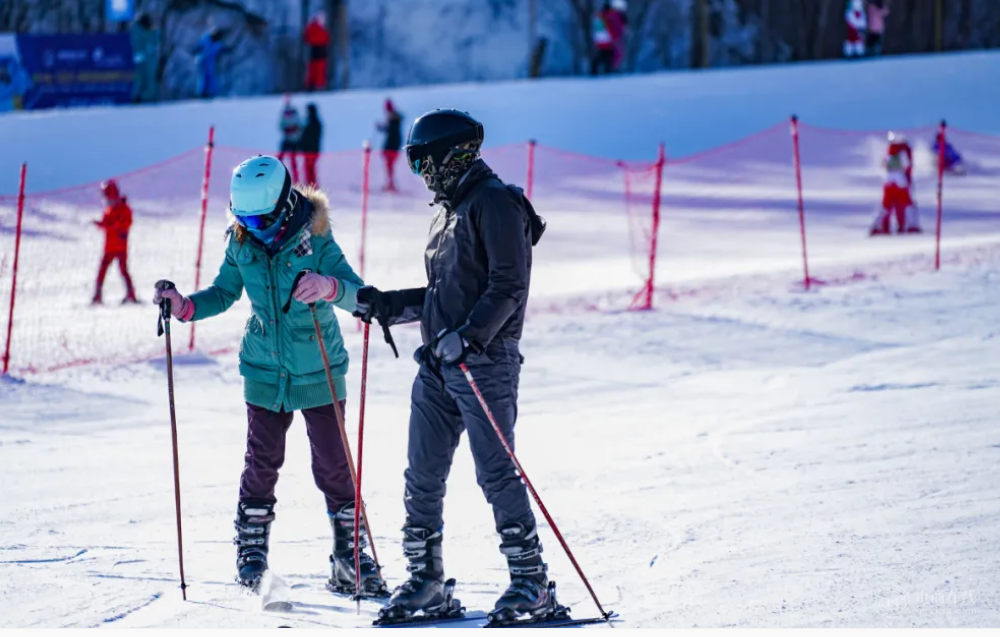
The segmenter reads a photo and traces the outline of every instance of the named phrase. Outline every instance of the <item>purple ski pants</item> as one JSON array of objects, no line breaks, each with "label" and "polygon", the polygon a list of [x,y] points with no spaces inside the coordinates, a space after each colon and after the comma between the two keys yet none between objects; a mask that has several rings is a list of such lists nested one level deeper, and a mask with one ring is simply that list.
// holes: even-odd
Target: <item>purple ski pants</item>
[{"label": "purple ski pants", "polygon": [[[292,422],[293,412],[277,412],[247,404],[248,421],[247,444],[245,464],[240,483],[240,500],[274,504],[276,500],[274,493],[279,471],[284,462],[286,434]],[[302,410],[310,443],[312,459],[312,471],[316,485],[324,495],[329,512],[335,512],[346,504],[354,502],[354,488],[333,406],[331,404],[315,408]],[[345,408],[345,401],[340,401],[341,410]]]}]

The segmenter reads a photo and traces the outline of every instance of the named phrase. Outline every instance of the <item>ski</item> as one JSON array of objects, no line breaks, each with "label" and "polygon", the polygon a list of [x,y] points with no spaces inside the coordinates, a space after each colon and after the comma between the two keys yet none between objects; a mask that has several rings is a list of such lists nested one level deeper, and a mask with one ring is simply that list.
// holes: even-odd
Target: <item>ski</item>
[{"label": "ski", "polygon": [[607,617],[593,617],[577,619],[569,617],[564,617],[548,618],[544,617],[536,618],[530,618],[505,622],[487,623],[484,628],[552,628],[578,626],[591,624],[608,623],[618,623],[614,621],[619,615],[614,612],[609,612]]},{"label": "ski", "polygon": [[466,622],[486,622],[487,614],[479,610],[459,615],[420,615],[397,619],[380,618],[375,620],[372,625],[376,627],[387,628],[428,627]]}]

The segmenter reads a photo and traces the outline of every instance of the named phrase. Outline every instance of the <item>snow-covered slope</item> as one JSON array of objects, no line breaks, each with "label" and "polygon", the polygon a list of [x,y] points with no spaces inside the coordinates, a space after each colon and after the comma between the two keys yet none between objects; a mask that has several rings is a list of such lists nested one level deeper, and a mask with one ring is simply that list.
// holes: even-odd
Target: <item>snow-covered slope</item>
[{"label": "snow-covered slope", "polygon": [[[495,146],[535,139],[551,147],[616,159],[653,160],[659,140],[665,142],[669,156],[677,157],[732,141],[798,114],[807,123],[838,128],[881,129],[933,125],[945,117],[953,126],[1000,135],[1000,81],[1000,53],[970,53],[935,56],[899,57],[853,63],[820,63],[747,69],[667,73],[596,79],[560,79],[410,88],[390,91],[364,90],[295,97],[300,109],[310,99],[318,103],[325,126],[324,150],[358,149],[366,138],[381,143],[373,124],[382,118],[382,101],[390,95],[409,121],[426,110],[441,107],[464,108],[486,123],[487,144]],[[169,158],[204,144],[209,125],[216,125],[218,144],[262,150],[277,149],[281,96],[118,108],[97,108],[60,112],[17,113],[0,116],[0,194],[16,192],[19,163],[26,160],[30,167],[28,189],[34,192],[97,180]]]},{"label": "snow-covered slope", "polygon": [[[881,134],[846,136],[810,129],[803,131],[809,169],[804,175],[818,276],[835,283],[804,292],[794,287],[799,251],[787,132],[770,133],[733,149],[674,166],[665,185],[660,274],[666,281],[652,313],[544,311],[550,297],[631,288],[628,251],[608,248],[629,241],[615,174],[603,166],[535,184],[551,225],[535,255],[532,314],[526,326],[517,443],[519,457],[604,602],[630,626],[990,626],[1000,622],[996,528],[1000,520],[996,407],[1000,402],[1000,319],[996,141],[964,137],[961,146],[975,163],[967,177],[946,180],[949,213],[942,273],[927,272],[928,237],[862,238],[878,189],[877,150]],[[175,359],[188,599],[179,601],[167,394],[163,360],[120,366],[93,365],[0,382],[0,616],[6,626],[306,627],[367,625],[375,612],[324,592],[330,540],[323,500],[311,481],[308,442],[298,417],[290,432],[273,533],[272,568],[292,586],[292,611],[265,615],[233,585],[232,523],[247,431],[236,355],[195,353]],[[637,150],[653,143],[648,123],[673,132],[671,120],[637,118],[648,108],[687,114],[676,140],[723,139],[788,115],[762,85],[789,96],[810,85],[809,68],[828,78],[908,68],[913,76],[948,76],[947,61],[969,61],[950,76],[951,94],[897,105],[895,118],[847,104],[841,93],[797,101],[802,116],[827,114],[826,123],[855,128],[924,122],[941,110],[965,127],[999,131],[989,84],[974,88],[999,58],[985,55],[756,71],[626,79],[486,87],[482,93],[508,96],[524,104],[484,107],[488,127],[510,137],[573,138],[588,152]],[[4,140],[22,134],[47,186],[101,176],[73,141],[89,140],[100,157],[131,169],[158,149],[126,146],[143,132],[164,146],[217,115],[225,144],[256,145],[269,135],[275,101],[253,101],[51,113],[0,119]],[[417,330],[398,328],[399,360],[375,337],[372,344],[365,446],[365,494],[377,547],[391,585],[406,576],[400,546],[406,432]],[[19,318],[53,333],[114,334],[155,351],[152,307],[79,309],[91,275],[82,248],[61,262],[85,204],[69,198],[37,219],[54,225],[24,239],[33,263],[69,264],[30,278]],[[491,607],[507,576],[465,442],[457,454],[446,501],[446,567],[468,608]],[[418,284],[426,210],[417,198],[372,197],[370,282],[383,286]],[[194,215],[171,210],[165,201],[148,203],[137,265],[145,292],[175,250],[188,269]],[[578,617],[595,610],[549,528],[540,529],[552,577]],[[349,433],[356,436],[361,340],[349,317],[341,315],[353,366],[349,379]],[[349,122],[368,122],[380,94],[328,96]],[[201,337],[234,340],[245,319],[245,305],[199,327]],[[918,131],[917,197],[924,211],[932,207],[933,189],[926,185],[926,131]],[[407,93],[407,110],[446,95],[483,99],[474,86]],[[357,253],[358,216],[346,205],[336,231],[349,256]],[[580,100],[603,86],[633,87],[626,104]],[[615,107],[637,109],[617,123],[618,138],[590,125]],[[525,97],[543,94],[577,115],[564,122]],[[243,138],[240,117],[267,116],[266,126]],[[689,102],[661,91],[674,82],[701,96]],[[129,123],[120,134],[99,142],[115,116]],[[221,207],[213,198],[212,237],[222,226]],[[858,273],[855,263],[876,259],[886,262]],[[217,263],[218,241],[205,255]]]}]

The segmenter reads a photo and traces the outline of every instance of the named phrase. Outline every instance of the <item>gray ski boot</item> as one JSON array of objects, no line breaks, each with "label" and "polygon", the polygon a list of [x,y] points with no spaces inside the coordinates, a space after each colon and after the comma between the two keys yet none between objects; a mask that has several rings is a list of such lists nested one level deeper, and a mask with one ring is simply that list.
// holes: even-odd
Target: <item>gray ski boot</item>
[{"label": "gray ski boot", "polygon": [[542,546],[537,536],[536,528],[526,529],[522,524],[513,524],[500,529],[501,539],[500,551],[506,556],[511,579],[510,585],[496,603],[494,609],[488,616],[490,625],[500,625],[518,622],[518,616],[529,615],[536,618],[568,616],[568,609],[558,605],[555,599],[554,585],[547,580],[547,566],[542,559]]},{"label": "gray ski boot", "polygon": [[270,523],[274,520],[273,504],[265,503],[239,502],[234,526],[237,534],[233,541],[237,548],[237,582],[248,589],[256,591],[260,583],[261,578],[268,568],[267,558],[269,546]]},{"label": "gray ski boot", "polygon": [[423,616],[440,617],[461,617],[464,610],[459,601],[453,598],[454,579],[444,580],[441,533],[420,527],[407,526],[403,528],[404,538],[403,543],[404,555],[409,562],[407,569],[410,574],[409,579],[395,589],[387,605],[379,611],[378,625],[404,621],[418,613]]},{"label": "gray ski boot", "polygon": [[[355,595],[357,590],[354,549],[355,544],[354,529],[355,505],[351,503],[344,506],[338,511],[329,515],[331,525],[333,532],[333,553],[330,557],[332,575],[326,586],[332,592]],[[361,519],[360,528],[360,548],[359,555],[361,579],[361,595],[368,597],[389,597],[389,591],[373,559],[365,550],[368,544],[368,534]]]}]

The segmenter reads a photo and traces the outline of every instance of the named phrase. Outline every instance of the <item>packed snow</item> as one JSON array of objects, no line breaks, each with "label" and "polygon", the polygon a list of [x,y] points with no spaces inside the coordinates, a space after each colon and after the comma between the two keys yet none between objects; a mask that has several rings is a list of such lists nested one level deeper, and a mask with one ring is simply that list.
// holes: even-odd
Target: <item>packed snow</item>
[{"label": "packed snow", "polygon": [[[995,140],[963,137],[975,169],[944,184],[950,201],[941,272],[933,272],[931,236],[866,238],[867,225],[879,195],[877,160],[883,133],[844,136],[805,128],[802,142],[815,141],[805,177],[817,286],[803,290],[789,134],[785,126],[731,149],[676,165],[665,179],[657,309],[651,312],[593,311],[594,297],[627,298],[637,285],[627,217],[609,193],[621,174],[604,169],[545,178],[535,188],[550,226],[536,254],[531,316],[526,327],[517,444],[518,456],[605,605],[628,627],[985,626],[1000,623],[1000,565],[995,548],[1000,511],[995,413],[1000,400],[998,157]],[[205,353],[241,331],[245,305],[201,326],[208,346],[175,357],[187,603],[179,588],[165,361],[161,358],[124,365],[94,364],[0,380],[0,476],[6,513],[0,521],[0,616],[12,627],[349,627],[370,625],[377,606],[355,604],[324,591],[331,540],[322,497],[312,482],[307,440],[297,415],[280,481],[270,560],[277,581],[288,585],[291,610],[266,612],[234,584],[233,519],[247,432],[236,353]],[[399,361],[372,331],[365,439],[364,490],[378,555],[391,587],[406,577],[399,543],[407,422],[418,330],[398,327]],[[477,487],[468,447],[463,441],[452,472],[445,507],[445,568],[468,609],[490,609],[508,580],[488,506]],[[373,196],[368,282],[385,287],[418,283],[429,210],[408,181],[411,197]],[[19,123],[18,149],[46,162],[55,187],[61,165],[78,181],[106,175],[72,162],[79,151],[55,134],[96,135],[112,131],[114,111],[41,114],[10,119]],[[45,285],[29,281],[29,319],[69,331],[133,312],[148,316],[148,333],[121,334],[158,351],[153,307],[101,309],[93,317],[50,295],[53,313],[45,314]],[[575,617],[597,612],[547,524],[540,530],[551,575]],[[969,129],[995,133],[995,115],[960,72],[947,93]],[[352,318],[341,315],[350,355],[348,430],[356,441],[362,340]],[[734,141],[750,120],[735,109],[757,92],[734,90],[710,103]],[[348,255],[356,254],[360,228],[351,193],[342,193],[335,230]],[[816,123],[864,129],[896,124],[843,115],[834,98],[812,114]],[[181,129],[185,111],[225,112],[218,104],[120,110],[137,123],[157,111]],[[927,229],[933,228],[934,185],[918,151],[918,199]],[[667,77],[619,79],[649,104],[662,100]],[[650,119],[627,117],[621,144],[648,145]],[[135,168],[164,150],[152,142],[116,158],[119,168]],[[494,111],[497,128],[531,135],[532,119]],[[531,89],[598,94],[601,85],[558,80]],[[258,115],[270,127],[276,102],[219,102]],[[409,93],[415,104],[469,94],[461,87]],[[934,73],[953,56],[888,62]],[[902,125],[933,124],[923,105],[907,103]],[[579,130],[601,114],[590,102],[567,122]],[[803,76],[791,68],[766,70],[789,91]],[[137,261],[143,288],[160,276],[155,263]],[[42,251],[64,245],[39,232],[25,240]],[[646,206],[649,174],[635,173],[636,200]],[[219,191],[213,191],[212,233],[224,227]],[[709,94],[718,74],[683,76]],[[881,63],[808,68],[869,70],[877,81]],[[378,97],[361,93],[328,97],[341,103]],[[229,144],[253,147],[267,140],[229,137]],[[205,253],[212,270],[222,247],[216,242]],[[934,130],[911,131],[919,150]],[[70,224],[72,208],[44,220]],[[694,119],[677,134],[694,138]],[[599,134],[588,153],[607,149]],[[511,84],[482,91],[530,90]],[[773,108],[770,124],[788,115]]]}]

